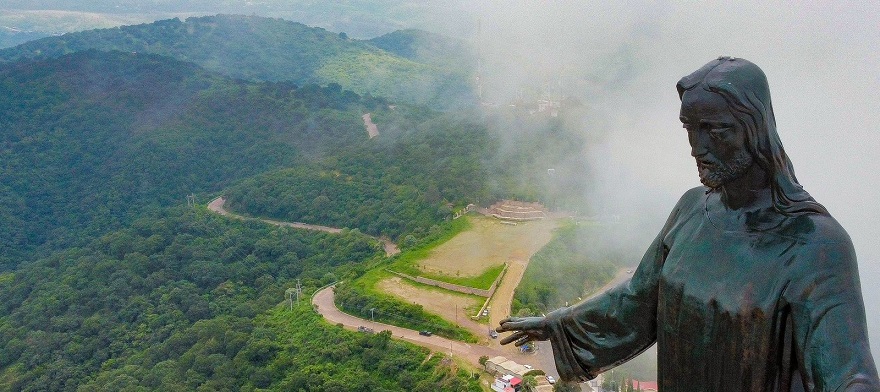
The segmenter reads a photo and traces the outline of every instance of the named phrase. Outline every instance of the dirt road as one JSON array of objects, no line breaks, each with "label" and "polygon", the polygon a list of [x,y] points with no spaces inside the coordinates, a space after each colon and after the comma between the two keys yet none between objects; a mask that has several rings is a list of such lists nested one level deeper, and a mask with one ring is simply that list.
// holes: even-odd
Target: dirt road
[{"label": "dirt road", "polygon": [[378,128],[376,124],[372,122],[371,113],[367,113],[362,116],[363,122],[364,120],[364,125],[368,133],[369,138],[371,139],[379,135]]},{"label": "dirt road", "polygon": [[[208,209],[214,212],[227,217],[243,220],[259,220],[272,225],[302,229],[321,231],[331,233],[339,233],[343,229],[317,225],[309,224],[298,222],[287,222],[247,217],[229,212],[224,207],[226,199],[221,196],[215,199],[208,204]],[[387,256],[391,256],[400,252],[397,246],[387,238],[380,238],[372,237],[382,243]]]}]

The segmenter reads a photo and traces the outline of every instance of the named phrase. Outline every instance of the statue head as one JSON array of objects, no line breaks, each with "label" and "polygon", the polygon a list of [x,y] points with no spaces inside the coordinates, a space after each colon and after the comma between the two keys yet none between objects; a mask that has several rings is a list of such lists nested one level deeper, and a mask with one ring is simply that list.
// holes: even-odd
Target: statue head
[{"label": "statue head", "polygon": [[[756,165],[768,174],[774,206],[778,212],[788,215],[804,213],[826,213],[825,208],[811,197],[797,181],[791,162],[785,153],[777,131],[770,98],[769,86],[765,75],[759,67],[747,60],[729,57],[721,57],[710,62],[678,82],[676,86],[681,99],[688,91],[716,93],[726,104],[733,121],[742,132],[740,136],[744,151],[728,158],[726,162],[729,170],[703,175],[701,167],[701,180],[708,186],[716,188],[726,181],[738,175],[752,165]],[[717,105],[717,99],[710,95],[702,94],[706,106]],[[690,105],[701,105],[691,101]]]}]

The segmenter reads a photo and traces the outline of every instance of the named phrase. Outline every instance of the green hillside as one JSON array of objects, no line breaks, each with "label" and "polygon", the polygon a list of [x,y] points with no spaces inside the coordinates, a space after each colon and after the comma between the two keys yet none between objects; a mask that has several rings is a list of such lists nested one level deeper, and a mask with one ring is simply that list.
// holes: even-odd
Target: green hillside
[{"label": "green hillside", "polygon": [[186,203],[186,195],[218,191],[236,180],[303,161],[345,145],[366,140],[361,113],[383,103],[378,99],[366,99],[333,85],[323,88],[311,85],[299,88],[289,83],[244,83],[206,72],[193,65],[158,56],[113,52],[86,51],[46,61],[17,63],[0,67],[0,144],[5,162],[0,174],[0,226],[0,261],[5,269],[13,267],[41,248],[57,249],[76,244],[81,236],[118,227],[149,208]]},{"label": "green hillside", "polygon": [[225,191],[232,209],[252,215],[288,221],[317,222],[332,226],[356,228],[371,235],[384,236],[400,241],[408,234],[418,239],[438,230],[436,225],[451,216],[452,209],[489,198],[484,182],[488,176],[483,160],[495,151],[486,128],[475,123],[443,115],[419,119],[420,115],[400,107],[394,110],[381,111],[374,118],[380,125],[380,136],[368,143],[341,149],[333,157],[310,164],[268,172],[242,181]]},{"label": "green hillside", "polygon": [[432,64],[451,64],[463,58],[475,57],[469,44],[464,41],[416,29],[408,29],[404,30],[398,30],[366,41],[379,48],[402,57],[416,61]]},{"label": "green hillside", "polygon": [[[358,168],[357,175],[408,194],[429,187],[430,173],[409,168],[428,161],[401,160],[398,177],[378,176],[388,159],[371,160],[369,155],[411,150],[408,140],[416,140],[429,162],[450,163],[456,154],[474,158],[473,148],[460,132],[478,132],[437,113],[404,105],[391,110],[383,99],[360,96],[339,87],[235,80],[165,56],[89,50],[50,59],[0,65],[0,147],[5,161],[0,174],[0,258],[0,390],[282,390],[333,391],[348,385],[348,390],[377,391],[479,390],[468,374],[412,345],[390,341],[388,335],[362,336],[326,324],[305,304],[288,311],[278,305],[298,278],[308,294],[325,283],[356,278],[383,257],[379,243],[353,229],[335,235],[227,219],[199,207],[184,207],[187,195],[195,193],[201,202],[240,181],[302,168]],[[402,220],[422,209],[435,211],[467,194],[468,181],[438,187],[435,198],[397,207]],[[402,232],[425,236],[432,225],[441,225],[445,216],[431,214]],[[379,138],[368,140],[361,115],[369,111],[384,128]],[[330,183],[322,190],[335,197],[345,184]],[[392,195],[378,193],[376,202],[385,204]],[[449,148],[448,152],[431,151],[431,147]]]},{"label": "green hillside", "polygon": [[[193,17],[182,21],[176,18],[145,24],[72,33],[37,40],[0,51],[0,61],[12,62],[24,59],[46,59],[88,49],[160,54],[197,64],[207,69],[240,79],[271,81],[287,81],[299,84],[312,83],[326,84],[335,83],[358,93],[389,97],[409,102],[444,104],[447,100],[458,101],[463,93],[467,97],[465,70],[468,62],[459,60],[455,70],[448,70],[434,64],[396,55],[363,41],[351,40],[343,35],[285,20],[252,16],[217,15],[206,17]],[[442,54],[462,60],[461,51]],[[451,81],[456,88],[447,86]]]}]

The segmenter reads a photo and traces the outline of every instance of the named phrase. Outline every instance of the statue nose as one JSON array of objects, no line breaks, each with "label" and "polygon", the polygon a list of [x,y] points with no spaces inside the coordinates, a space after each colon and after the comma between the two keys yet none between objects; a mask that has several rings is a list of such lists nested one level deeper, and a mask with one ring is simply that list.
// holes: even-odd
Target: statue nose
[{"label": "statue nose", "polygon": [[691,155],[694,157],[699,157],[704,155],[708,152],[704,138],[699,136],[699,132],[689,132],[689,140],[691,147]]}]

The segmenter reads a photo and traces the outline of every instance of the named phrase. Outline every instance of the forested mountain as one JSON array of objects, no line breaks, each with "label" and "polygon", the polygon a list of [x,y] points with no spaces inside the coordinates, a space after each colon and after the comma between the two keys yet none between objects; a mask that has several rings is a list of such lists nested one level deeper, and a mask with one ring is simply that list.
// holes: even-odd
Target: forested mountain
[{"label": "forested mountain", "polygon": [[334,1],[294,0],[267,0],[251,1],[229,0],[199,0],[179,1],[157,0],[120,1],[116,0],[4,0],[0,12],[0,26],[3,14],[15,16],[16,23],[8,25],[35,31],[47,32],[46,36],[59,32],[81,31],[90,28],[102,28],[169,18],[176,16],[185,17],[201,15],[226,14],[255,15],[281,18],[323,28],[337,32],[346,32],[349,36],[361,39],[373,37],[395,30],[417,26],[449,35],[466,36],[472,34],[477,25],[476,16],[461,18],[462,8],[457,2],[427,2],[423,0],[356,0]]},{"label": "forested mountain", "polygon": [[[475,63],[465,50],[435,53],[433,57],[455,58],[446,64],[457,64],[451,69],[414,57],[405,57],[381,49],[368,42],[349,39],[343,35],[285,20],[250,16],[219,15],[215,16],[165,20],[146,24],[80,32],[45,38],[0,51],[0,61],[9,62],[27,58],[45,59],[87,49],[111,50],[160,54],[195,63],[205,68],[237,78],[270,81],[287,81],[299,84],[312,83],[325,84],[336,83],[347,89],[363,94],[388,97],[408,102],[428,103],[445,108],[472,98],[467,71]],[[423,49],[433,51],[457,47],[453,45],[433,45]],[[422,50],[413,46],[410,50]]]},{"label": "forested mountain", "polygon": [[[426,236],[451,214],[451,207],[489,199],[487,162],[492,157],[495,143],[485,127],[457,116],[404,105],[389,105],[381,99],[361,97],[336,85],[298,87],[289,83],[256,83],[232,80],[203,70],[194,65],[161,56],[90,50],[47,60],[17,63],[0,67],[0,145],[4,158],[4,169],[0,171],[0,260],[4,269],[54,250],[81,244],[82,238],[121,227],[149,209],[185,203],[187,195],[215,194],[227,188],[231,209],[257,216],[359,229],[367,233],[399,239],[410,234],[416,239]],[[369,140],[361,116],[368,111],[380,126],[380,136]]]},{"label": "forested mountain", "polygon": [[[446,202],[467,199],[481,193],[479,153],[489,140],[485,129],[437,112],[404,105],[392,106],[380,98],[363,97],[333,84],[323,87],[282,82],[252,82],[231,79],[186,62],[151,54],[89,50],[43,60],[27,60],[0,66],[0,147],[4,164],[0,174],[0,252],[4,264],[0,274],[0,389],[9,390],[251,390],[255,389],[327,391],[344,390],[380,391],[475,390],[474,381],[454,367],[411,346],[391,341],[389,335],[362,336],[323,324],[308,305],[294,306],[293,311],[276,306],[299,277],[308,293],[324,283],[355,277],[382,254],[378,243],[354,230],[336,234],[301,231],[224,218],[200,208],[184,207],[186,195],[196,193],[203,202],[229,185],[260,174],[320,170],[324,174],[345,173],[345,179],[394,191],[372,195],[380,206],[394,206],[384,213],[400,222],[427,210],[413,226],[396,227],[397,233],[429,234],[431,226],[443,223]],[[320,183],[328,212],[348,208],[345,182]],[[381,126],[379,138],[369,139],[361,116],[368,111]],[[461,168],[461,178],[434,176],[439,167]],[[285,184],[304,194],[313,190],[307,181]]]},{"label": "forested mountain", "polygon": [[14,46],[33,40],[45,37],[49,34],[41,32],[21,31],[0,25],[0,48],[5,48]]},{"label": "forested mountain", "polygon": [[72,244],[86,232],[95,233],[118,226],[149,207],[183,203],[187,194],[216,191],[238,179],[284,166],[334,148],[366,139],[360,116],[365,110],[382,105],[380,100],[364,98],[333,85],[325,88],[314,86],[297,87],[288,83],[243,83],[206,72],[193,65],[154,55],[87,51],[45,61],[14,63],[0,68],[0,142],[4,164],[0,176],[0,226],[0,259],[5,267],[12,267],[44,243],[55,249]]},{"label": "forested mountain", "polygon": [[453,64],[464,58],[469,58],[475,56],[469,53],[473,49],[464,41],[416,29],[407,29],[405,30],[398,30],[366,41],[379,48],[411,60],[433,64]]},{"label": "forested mountain", "polygon": [[367,234],[386,236],[398,241],[408,234],[421,238],[437,230],[436,224],[451,216],[453,206],[460,207],[490,198],[485,182],[489,175],[485,160],[496,151],[487,129],[477,123],[447,115],[425,118],[409,109],[401,107],[379,113],[374,119],[383,125],[380,136],[369,143],[340,149],[331,159],[325,159],[312,164],[272,171],[244,180],[226,191],[230,206],[238,212],[290,221],[317,222],[333,226],[357,228]]},{"label": "forested mountain", "polygon": [[[565,131],[569,116],[550,117],[519,108],[479,116],[475,110],[437,111],[407,102],[427,102],[443,108],[468,102],[464,43],[409,29],[364,42],[286,21],[253,17],[217,16],[85,32],[44,39],[0,52],[7,62],[0,64],[0,348],[0,390],[273,390],[454,391],[479,389],[473,379],[449,364],[382,334],[362,337],[322,323],[307,305],[279,308],[285,290],[300,279],[308,292],[331,281],[355,278],[379,263],[382,252],[377,242],[360,233],[390,237],[406,247],[443,234],[451,209],[510,196],[535,199],[565,185],[542,192],[539,177],[562,159],[557,155],[581,149],[584,141]],[[230,208],[244,214],[350,228],[334,235],[279,228],[215,216],[199,206],[182,207],[190,194],[201,204],[220,194],[228,195]],[[380,133],[369,139],[362,116],[369,112]],[[347,89],[365,92],[396,95],[396,101]]]}]

